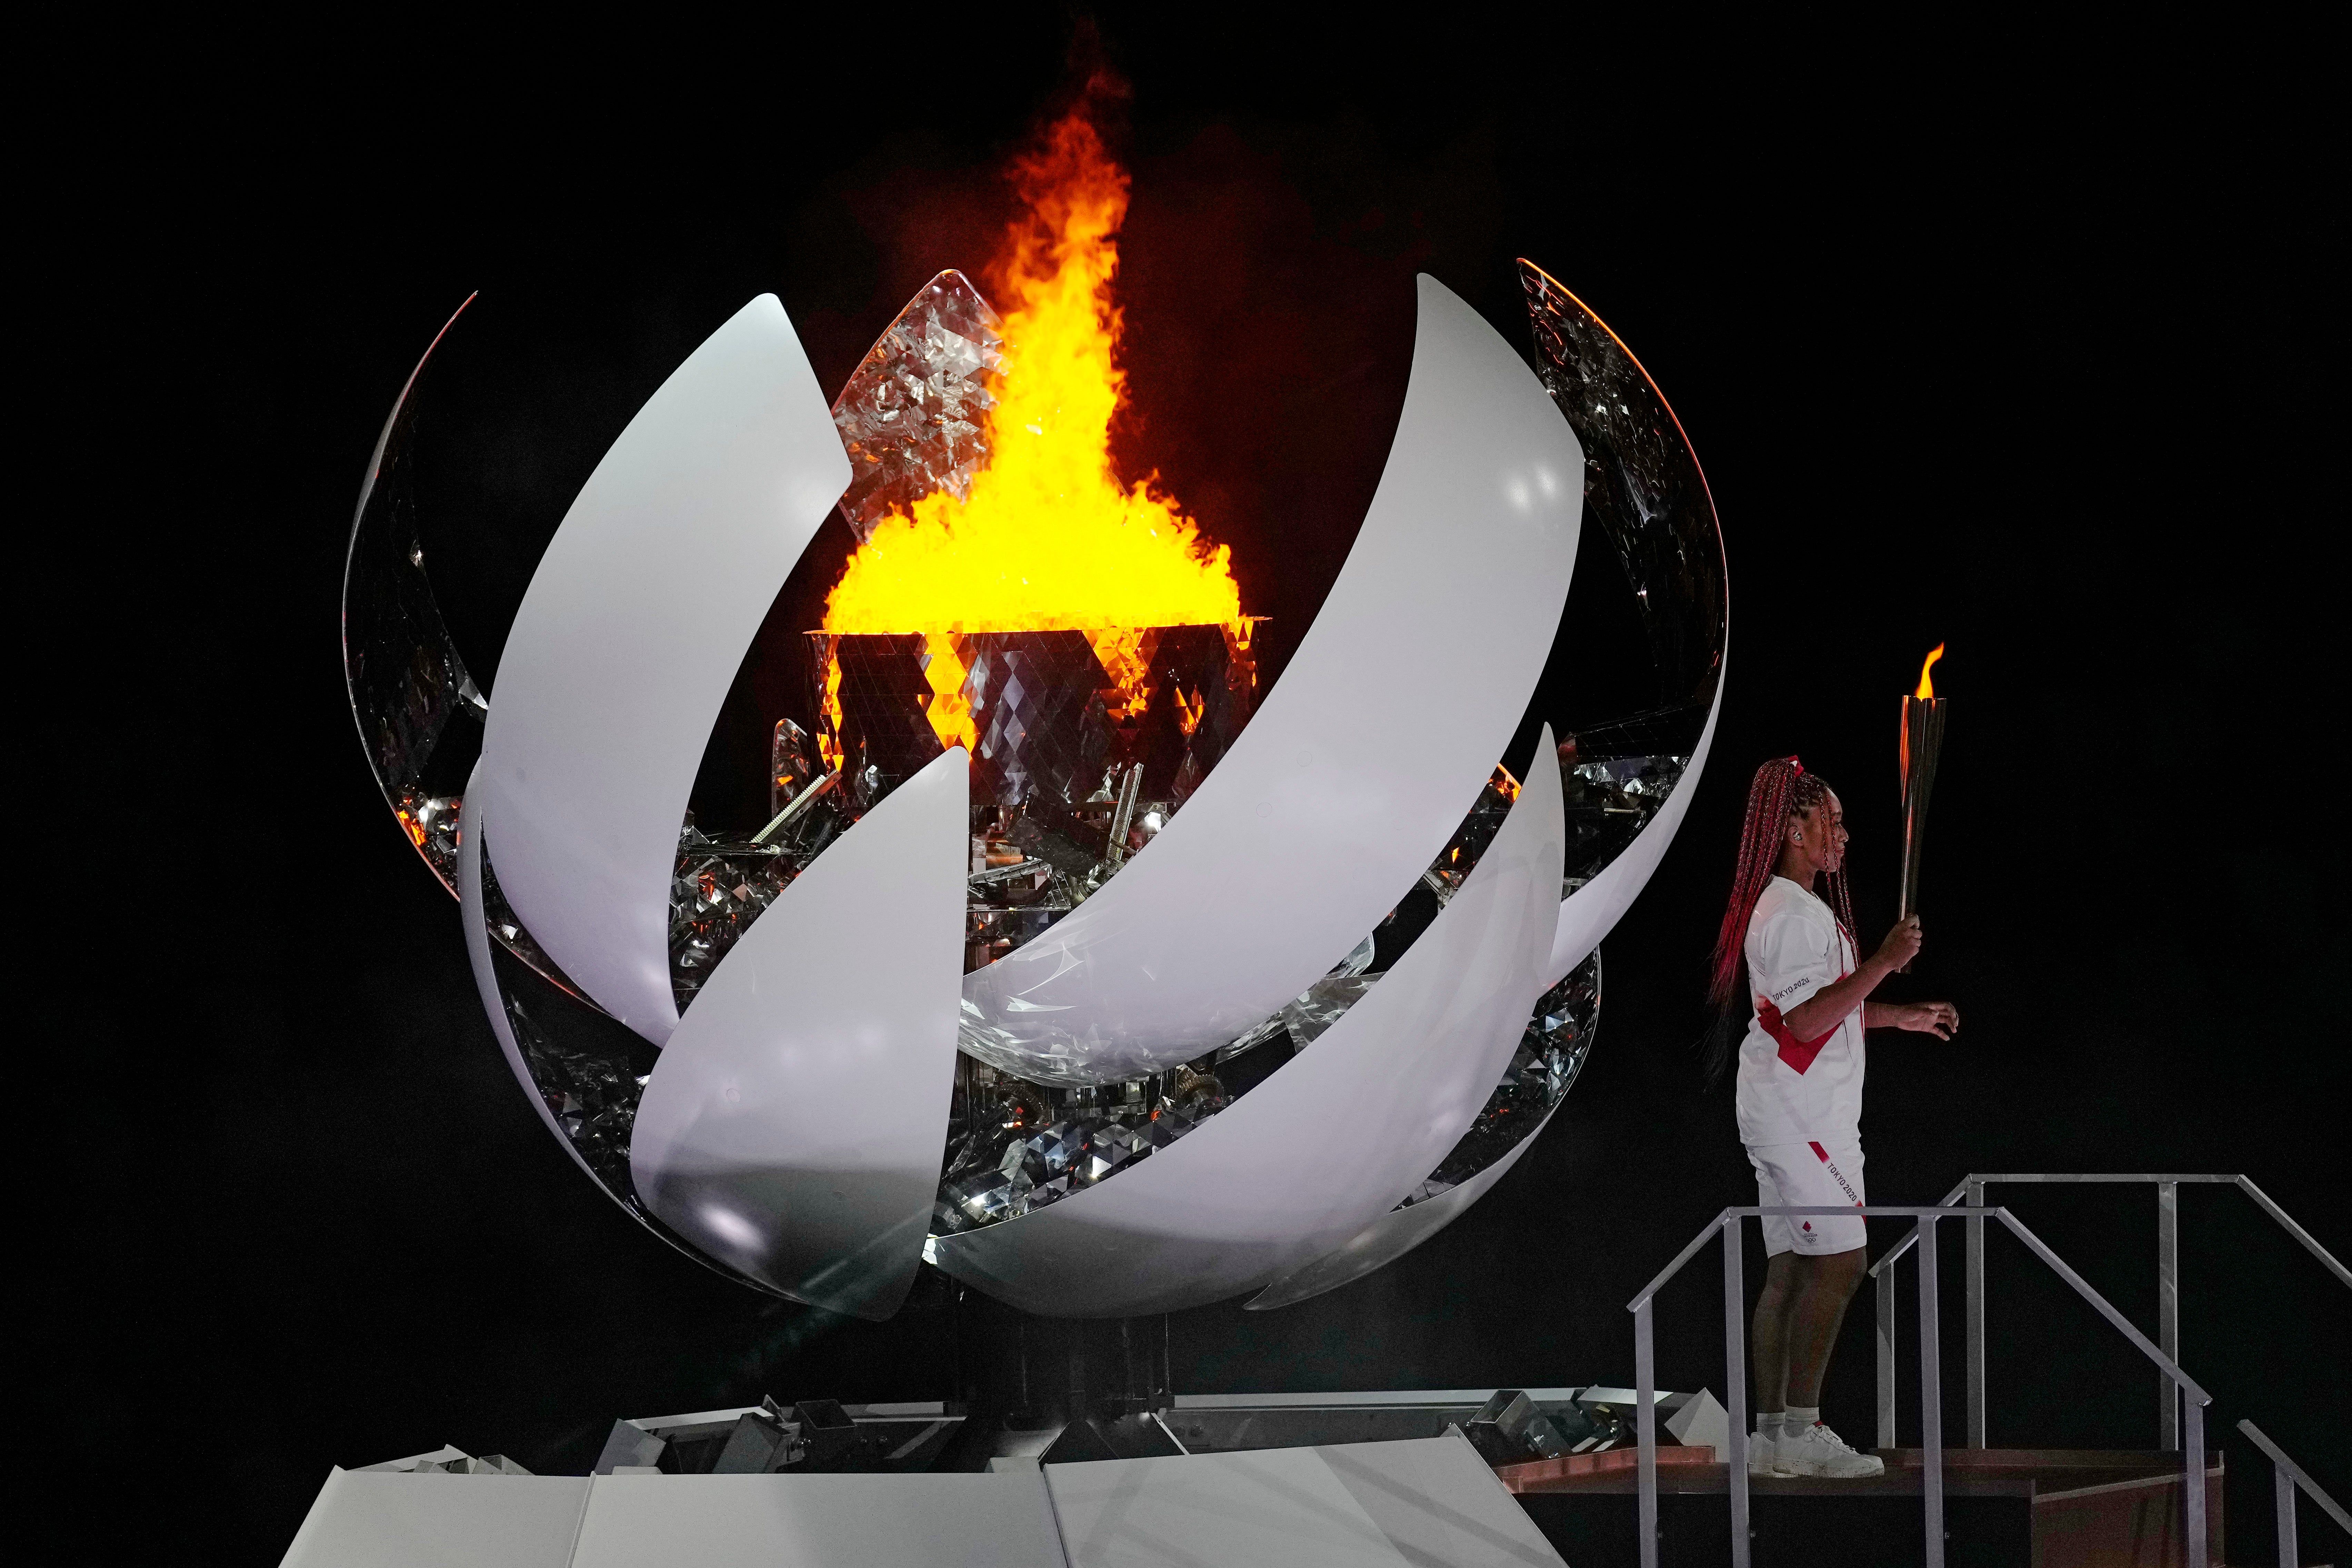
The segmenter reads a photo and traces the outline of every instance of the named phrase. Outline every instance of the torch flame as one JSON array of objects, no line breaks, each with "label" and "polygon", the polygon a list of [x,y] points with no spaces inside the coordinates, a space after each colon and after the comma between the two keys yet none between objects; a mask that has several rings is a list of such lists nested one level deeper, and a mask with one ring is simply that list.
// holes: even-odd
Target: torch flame
[{"label": "torch flame", "polygon": [[1127,209],[1128,182],[1087,120],[1075,113],[1049,131],[1043,149],[1014,166],[1025,213],[1012,227],[999,273],[1005,361],[992,388],[997,401],[986,415],[991,464],[973,477],[968,500],[938,491],[880,522],[828,596],[823,628],[834,632],[930,632],[1103,628],[1234,622],[1241,612],[1227,546],[1211,546],[1172,497],[1154,492],[1155,474],[1124,486],[1110,462],[1109,424],[1125,400],[1124,374],[1116,361],[1121,318],[1108,293],[1118,258],[1113,236]]},{"label": "torch flame", "polygon": [[1932,700],[1935,696],[1931,674],[1932,666],[1944,655],[1945,644],[1939,643],[1927,656],[1923,664],[1920,678],[1915,695],[1916,700]]}]

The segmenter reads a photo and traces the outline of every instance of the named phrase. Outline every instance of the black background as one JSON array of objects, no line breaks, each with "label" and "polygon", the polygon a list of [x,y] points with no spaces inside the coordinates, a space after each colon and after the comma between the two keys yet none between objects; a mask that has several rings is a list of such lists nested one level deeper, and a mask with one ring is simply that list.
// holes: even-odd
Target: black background
[{"label": "black background", "polygon": [[[1591,1064],[1539,1145],[1465,1218],[1379,1275],[1278,1314],[1203,1308],[1168,1325],[1182,1392],[1544,1385],[1629,1378],[1631,1294],[1723,1205],[1754,1201],[1727,1092],[1702,1092],[1692,1042],[1749,768],[1791,750],[1843,790],[1865,928],[1892,917],[1895,703],[1937,641],[1951,716],[1926,886],[1927,952],[1901,994],[1949,996],[1968,1020],[1959,1039],[1875,1038],[1865,1128],[1874,1199],[1931,1202],[1969,1169],[2245,1171],[2345,1257],[2344,943],[2330,552],[2343,508],[2321,483],[2335,417],[2318,371],[2341,345],[2298,122],[2221,40],[2095,41],[1769,37],[1701,72],[1673,37],[1615,46],[1569,25],[1465,18],[1457,41],[1297,40],[1111,18],[1103,47],[1133,91],[1105,112],[1135,181],[1119,287],[1134,402],[1118,434],[1127,473],[1154,469],[1234,556],[1276,662],[1310,622],[1377,479],[1412,352],[1412,274],[1429,271],[1524,343],[1511,258],[1528,255],[1584,298],[1644,360],[1706,463],[1731,557],[1731,673],[1714,757],[1673,852],[1606,947],[1607,1005]],[[335,610],[351,504],[383,416],[432,332],[478,288],[432,404],[426,550],[458,641],[483,685],[535,557],[598,455],[678,360],[754,293],[778,292],[829,388],[933,270],[984,267],[1012,206],[1002,167],[1069,92],[1069,21],[1041,13],[857,17],[818,34],[704,35],[592,61],[548,40],[329,39],[137,39],[138,93],[64,56],[80,106],[36,139],[55,222],[41,224],[23,319],[48,380],[26,452],[46,515],[25,517],[17,825],[37,850],[19,919],[37,935],[21,1185],[40,1250],[23,1283],[77,1475],[137,1471],[202,1500],[182,1512],[116,1513],[162,1561],[275,1561],[327,1472],[449,1442],[551,1464],[621,1416],[803,1396],[948,1397],[1004,1325],[929,1288],[897,1322],[865,1325],[753,1297],[659,1245],[584,1184],[516,1091],[480,1015],[451,904],[386,821],[341,695]],[[2216,1392],[2211,1431],[2252,1416],[2346,1497],[2345,1292],[2239,1195],[2184,1190],[2185,1364]],[[2015,1246],[1994,1240],[1993,1438],[2003,1445],[2151,1446],[2157,1375]],[[2153,1196],[2102,1187],[2000,1195],[2137,1322],[2154,1328]],[[1541,708],[1571,726],[1646,701],[1615,566],[1592,535]],[[1706,1260],[1661,1301],[1661,1382],[1721,1388],[1717,1286]],[[1825,1398],[1831,1421],[1865,1443],[1873,1427],[1867,1303],[1851,1320]],[[2229,1434],[2232,1555],[2267,1551],[2267,1466]],[[771,624],[808,613],[848,538],[834,522]],[[1432,602],[1418,639],[1475,637],[1475,608]],[[1368,761],[1412,726],[1363,694]]]}]

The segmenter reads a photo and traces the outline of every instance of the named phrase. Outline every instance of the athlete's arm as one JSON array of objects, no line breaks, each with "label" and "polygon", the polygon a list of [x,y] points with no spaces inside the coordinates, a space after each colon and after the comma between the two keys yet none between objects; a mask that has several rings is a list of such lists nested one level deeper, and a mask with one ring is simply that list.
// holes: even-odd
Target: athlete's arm
[{"label": "athlete's arm", "polygon": [[1787,1029],[1800,1040],[1811,1040],[1827,1035],[1865,1001],[1885,977],[1910,962],[1919,949],[1921,939],[1919,918],[1915,915],[1898,922],[1871,957],[1863,961],[1853,974],[1822,988],[1784,1017]]},{"label": "athlete's arm", "polygon": [[1948,1002],[1905,1004],[1865,1002],[1863,1009],[1864,1029],[1890,1028],[1910,1031],[1932,1033],[1941,1040],[1948,1040],[1958,1029],[1957,1009]]}]

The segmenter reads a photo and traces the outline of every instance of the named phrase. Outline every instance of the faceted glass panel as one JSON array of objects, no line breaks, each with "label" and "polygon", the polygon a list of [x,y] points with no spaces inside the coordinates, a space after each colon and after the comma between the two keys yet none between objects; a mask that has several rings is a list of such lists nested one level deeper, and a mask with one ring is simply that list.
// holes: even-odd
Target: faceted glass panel
[{"label": "faceted glass panel", "polygon": [[1002,366],[1000,318],[960,271],[940,272],[915,298],[870,350],[834,405],[833,416],[853,465],[853,479],[838,507],[862,544],[882,518],[939,491],[967,499],[973,476],[987,461],[984,415],[993,402],[985,380]]}]

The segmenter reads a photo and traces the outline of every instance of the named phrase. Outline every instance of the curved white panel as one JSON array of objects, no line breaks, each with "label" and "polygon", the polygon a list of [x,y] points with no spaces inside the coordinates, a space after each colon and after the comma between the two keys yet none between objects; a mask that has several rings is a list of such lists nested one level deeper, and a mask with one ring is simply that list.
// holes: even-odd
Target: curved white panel
[{"label": "curved white panel", "polygon": [[1075,1316],[1126,1315],[1190,1307],[1261,1285],[1344,1243],[1396,1204],[1458,1141],[1499,1080],[1543,988],[1565,843],[1559,770],[1541,766],[1554,745],[1547,727],[1522,794],[1463,887],[1385,977],[1314,1043],[1244,1097],[1180,1141],[1100,1185],[1017,1219],[936,1240],[935,1260],[948,1271],[1024,1310]]},{"label": "curved white panel", "polygon": [[1667,800],[1634,841],[1595,877],[1562,902],[1547,970],[1547,988],[1566,976],[1599,945],[1643,890],[1670,844],[1697,788],[1711,747],[1728,668],[1727,632],[1725,653],[1707,720],[1685,771]]},{"label": "curved white panel", "polygon": [[762,294],[707,340],[655,393],[596,466],[541,559],[513,624],[498,671],[478,781],[499,824],[496,861],[500,885],[519,916],[554,961],[606,1010],[656,1044],[677,1026],[667,944],[667,899],[679,831],[696,770],[729,685],[782,581],[851,476],[827,404],[780,302]]},{"label": "curved white panel", "polygon": [[482,889],[482,862],[487,802],[480,787],[485,763],[478,760],[461,799],[457,880],[464,935],[483,1006],[502,1051],[526,1095],[555,1139],[598,1187],[611,1195],[564,1132],[537,1086],[520,1052],[494,970]]},{"label": "curved white panel", "polygon": [[[1557,630],[1573,568],[1581,504],[1582,454],[1571,431],[1525,362],[1467,305],[1424,275],[1412,371],[1393,446],[1357,540],[1297,653],[1239,739],[1147,851],[1081,907],[1021,948],[966,977],[968,1050],[1056,1081],[1101,1082],[1154,1072],[1241,1034],[1305,988],[1376,925],[1455,831],[1520,718]],[[1367,715],[1377,712],[1412,738],[1367,757]]]},{"label": "curved white panel", "polygon": [[1263,1311],[1289,1306],[1348,1284],[1396,1260],[1449,1225],[1490,1190],[1542,1134],[1559,1106],[1556,1103],[1534,1130],[1491,1166],[1442,1194],[1407,1208],[1386,1213],[1342,1246],[1275,1282],[1246,1303],[1246,1311]]},{"label": "curved white panel", "polygon": [[960,747],[944,753],[886,798],[782,893],[719,965],[661,1053],[635,1113],[631,1173],[646,1207],[711,1256],[806,1303],[879,1320],[895,1311],[913,1280],[937,1190],[952,1090],[968,860],[969,755]]}]

